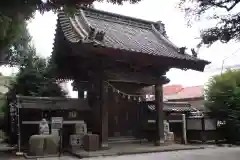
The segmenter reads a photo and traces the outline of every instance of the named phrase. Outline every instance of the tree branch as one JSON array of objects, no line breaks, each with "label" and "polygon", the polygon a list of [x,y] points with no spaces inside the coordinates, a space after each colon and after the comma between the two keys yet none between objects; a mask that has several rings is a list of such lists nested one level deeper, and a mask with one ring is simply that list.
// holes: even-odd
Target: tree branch
[{"label": "tree branch", "polygon": [[233,5],[232,3],[232,7],[231,5],[227,10],[228,11],[232,10],[240,1],[240,0],[236,0],[236,1]]},{"label": "tree branch", "polygon": [[227,9],[225,10],[230,11],[240,2],[240,0],[236,0],[229,8],[227,5],[223,5],[230,2],[230,0],[226,0],[228,1],[224,1],[216,3],[215,3],[211,1],[208,1],[208,5],[209,4],[213,6],[217,6],[216,7]]}]

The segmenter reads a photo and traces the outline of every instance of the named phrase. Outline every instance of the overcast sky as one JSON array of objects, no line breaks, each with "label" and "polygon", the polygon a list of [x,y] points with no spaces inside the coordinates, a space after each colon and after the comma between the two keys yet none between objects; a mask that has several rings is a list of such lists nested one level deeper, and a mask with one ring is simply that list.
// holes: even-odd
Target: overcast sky
[{"label": "overcast sky", "polygon": [[[179,12],[181,11],[175,6],[179,0],[143,0],[137,4],[130,4],[126,3],[122,6],[114,5],[107,3],[100,3],[98,2],[94,4],[96,8],[111,12],[143,19],[153,21],[157,21],[161,20],[165,25],[167,33],[171,41],[180,47],[183,46],[187,46],[190,50],[190,48],[194,48],[199,41],[199,35],[200,29],[213,25],[214,24],[206,20],[199,22],[197,22],[190,28],[187,27],[186,22],[184,18],[184,13]],[[181,84],[185,86],[201,85],[205,84],[210,76],[220,72],[220,69],[216,72],[206,72],[211,68],[221,68],[222,63],[223,59],[227,58],[224,63],[224,66],[233,65],[238,64],[238,60],[240,57],[240,52],[236,52],[235,54],[231,55],[233,53],[240,47],[237,43],[232,42],[228,44],[217,43],[209,48],[202,48],[199,52],[199,57],[207,60],[213,63],[208,67],[204,73],[192,71],[191,70],[185,71],[174,69],[170,70],[167,74],[168,78],[171,80],[170,84]],[[53,44],[53,40],[56,27],[56,16],[53,12],[49,12],[42,15],[36,12],[35,18],[29,23],[28,27],[38,54],[47,57],[51,55]],[[68,89],[70,86],[68,83]]]}]

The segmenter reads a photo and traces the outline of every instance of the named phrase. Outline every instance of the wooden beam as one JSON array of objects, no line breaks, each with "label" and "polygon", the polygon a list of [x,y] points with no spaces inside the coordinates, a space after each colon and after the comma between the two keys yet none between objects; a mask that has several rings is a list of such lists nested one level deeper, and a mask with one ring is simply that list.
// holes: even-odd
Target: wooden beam
[{"label": "wooden beam", "polygon": [[142,74],[131,72],[133,73],[107,73],[107,77],[108,81],[115,82],[122,82],[131,83],[144,84],[153,85],[156,81],[156,79],[154,77],[145,75],[145,76]]},{"label": "wooden beam", "polygon": [[159,78],[152,75],[146,73],[130,72],[114,72],[116,73],[110,72],[105,72],[107,77],[108,81],[115,82],[120,82],[133,83],[142,84],[153,85],[159,80],[160,82],[164,84],[169,82],[170,81],[166,78],[159,79]]}]

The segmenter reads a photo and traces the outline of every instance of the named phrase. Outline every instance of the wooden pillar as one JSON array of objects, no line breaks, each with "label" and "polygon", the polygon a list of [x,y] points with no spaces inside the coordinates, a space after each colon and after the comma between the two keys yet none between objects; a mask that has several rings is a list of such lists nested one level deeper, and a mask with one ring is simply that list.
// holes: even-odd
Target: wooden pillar
[{"label": "wooden pillar", "polygon": [[103,69],[101,66],[101,70],[99,76],[99,92],[100,116],[100,143],[102,148],[108,148],[108,114],[107,97],[107,89],[105,88],[105,84],[106,85],[104,81]]},{"label": "wooden pillar", "polygon": [[202,128],[201,135],[202,144],[203,143],[207,142],[206,141],[206,137],[205,134],[206,136],[205,129],[205,119],[203,116],[201,119]]},{"label": "wooden pillar", "polygon": [[157,80],[156,84],[155,85],[155,100],[156,116],[156,136],[155,145],[158,146],[159,146],[159,145],[164,143],[164,121],[163,104],[163,91],[162,84],[160,80],[161,79]]}]

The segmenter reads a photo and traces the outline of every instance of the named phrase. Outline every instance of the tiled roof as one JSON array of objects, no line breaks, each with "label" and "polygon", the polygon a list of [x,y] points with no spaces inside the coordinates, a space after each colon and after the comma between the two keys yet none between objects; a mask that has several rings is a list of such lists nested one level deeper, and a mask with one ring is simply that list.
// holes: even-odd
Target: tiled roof
[{"label": "tiled roof", "polygon": [[87,101],[88,100],[76,99],[69,98],[53,97],[40,97],[22,96],[17,96],[19,100],[21,109],[22,108],[32,109],[51,110],[60,110],[58,109],[65,110],[82,110],[80,111],[87,110],[91,110]]},{"label": "tiled roof", "polygon": [[[183,86],[178,84],[174,84],[176,85],[171,85],[163,86],[163,94],[164,96],[169,95],[175,94],[183,89]],[[154,86],[147,86],[149,87],[144,87],[142,90],[143,93],[146,94],[153,94],[153,96],[155,91]]]},{"label": "tiled roof", "polygon": [[[187,99],[196,98],[203,98],[204,96],[204,87],[202,86],[198,86],[184,87],[181,85],[168,85],[163,87],[163,97],[164,101],[173,100]],[[146,87],[142,89],[142,93],[146,94],[150,94],[154,95],[154,86],[149,86],[151,87]],[[151,100],[155,100],[155,97],[153,96]]]},{"label": "tiled roof", "polygon": [[169,100],[187,99],[196,98],[200,98],[204,97],[204,87],[202,86],[192,86],[190,87],[186,87],[181,90],[178,92],[174,94],[168,95],[164,95],[165,98]]},{"label": "tiled roof", "polygon": [[[170,112],[192,112],[196,111],[196,109],[192,108],[190,104],[186,103],[178,104],[177,102],[175,103],[166,103],[168,102],[164,103],[163,110],[163,111]],[[151,111],[155,111],[155,105],[153,104],[148,104],[148,109],[153,110]]]},{"label": "tiled roof", "polygon": [[175,94],[184,88],[182,87],[184,86],[177,84],[175,85],[168,85],[163,87],[163,92],[164,96],[169,95]]},{"label": "tiled roof", "polygon": [[[158,23],[133,18],[115,14],[93,9],[87,8],[82,8],[76,15],[71,18],[67,16],[62,11],[58,15],[58,20],[66,38],[73,43],[91,43],[96,46],[100,46],[108,48],[119,49],[128,51],[133,52],[138,52],[142,53],[170,58],[185,60],[189,60],[195,62],[200,62],[206,65],[208,62],[201,60],[187,54],[182,54],[178,53],[178,48],[164,36],[160,32],[157,28]],[[90,37],[90,36],[94,28],[95,32],[100,32],[104,33],[103,39],[99,40]]]}]

